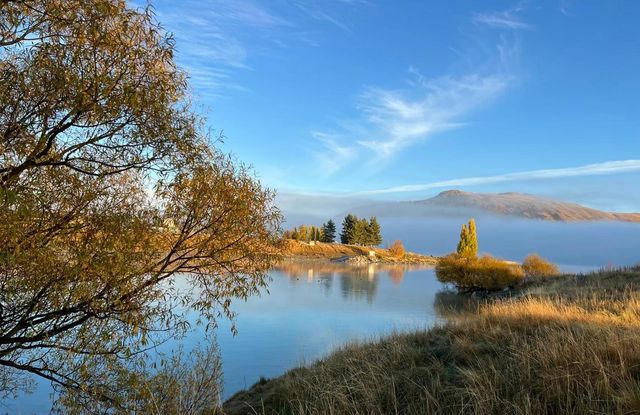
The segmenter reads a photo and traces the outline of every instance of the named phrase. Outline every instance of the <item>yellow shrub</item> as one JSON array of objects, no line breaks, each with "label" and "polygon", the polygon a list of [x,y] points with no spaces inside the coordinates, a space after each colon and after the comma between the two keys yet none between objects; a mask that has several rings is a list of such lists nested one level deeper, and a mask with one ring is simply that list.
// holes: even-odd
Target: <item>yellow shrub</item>
[{"label": "yellow shrub", "polygon": [[527,276],[536,277],[545,277],[559,275],[559,271],[558,267],[554,264],[539,256],[535,254],[530,254],[525,258],[523,262],[522,267],[524,271]]},{"label": "yellow shrub", "polygon": [[500,289],[517,284],[523,279],[524,275],[522,268],[516,264],[509,263],[489,256],[485,256],[477,259],[468,257],[461,256],[457,254],[452,254],[440,259],[436,267],[436,275],[439,281],[446,283],[452,283],[461,289],[480,289],[495,290]]},{"label": "yellow shrub", "polygon": [[397,240],[393,242],[393,243],[389,248],[389,252],[394,256],[400,258],[404,256],[405,254],[405,249],[402,242],[403,241]]}]

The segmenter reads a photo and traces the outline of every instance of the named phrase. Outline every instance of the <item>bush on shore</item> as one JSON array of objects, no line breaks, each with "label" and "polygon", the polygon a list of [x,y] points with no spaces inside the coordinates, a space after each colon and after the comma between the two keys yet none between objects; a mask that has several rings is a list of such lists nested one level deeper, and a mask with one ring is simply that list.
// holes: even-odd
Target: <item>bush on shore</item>
[{"label": "bush on shore", "polygon": [[466,256],[458,254],[451,254],[440,259],[436,267],[436,275],[439,281],[445,283],[453,283],[459,290],[474,290],[478,289],[493,290],[498,290],[509,286],[513,286],[522,281],[524,277],[524,273],[522,269],[519,265],[503,261],[489,256],[485,256],[478,258]]},{"label": "bush on shore", "polygon": [[544,277],[556,276],[560,274],[560,272],[557,266],[536,254],[529,254],[524,260],[522,266],[524,272],[526,276],[531,277],[543,278]]},{"label": "bush on shore", "polygon": [[402,258],[405,254],[405,249],[403,244],[401,240],[397,240],[393,242],[393,243],[388,249],[391,255],[398,258]]}]

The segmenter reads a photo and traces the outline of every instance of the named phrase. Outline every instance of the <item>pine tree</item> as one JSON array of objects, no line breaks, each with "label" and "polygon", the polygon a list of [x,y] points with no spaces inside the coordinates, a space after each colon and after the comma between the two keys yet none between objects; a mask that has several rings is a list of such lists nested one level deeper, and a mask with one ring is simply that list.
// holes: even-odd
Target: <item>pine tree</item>
[{"label": "pine tree", "polygon": [[344,219],[342,225],[342,231],[340,235],[341,242],[344,244],[350,244],[354,243],[354,230],[357,219],[354,215],[348,214]]},{"label": "pine tree", "polygon": [[335,241],[336,233],[336,227],[334,222],[330,219],[327,223],[323,224],[322,229],[322,242],[328,243],[332,243]]},{"label": "pine tree", "polygon": [[369,245],[369,222],[365,219],[360,219],[356,218],[356,220],[353,231],[353,241],[352,243],[360,245]]},{"label": "pine tree", "polygon": [[376,217],[374,216],[370,218],[369,225],[369,239],[368,243],[373,246],[379,246],[382,242],[381,229]]}]

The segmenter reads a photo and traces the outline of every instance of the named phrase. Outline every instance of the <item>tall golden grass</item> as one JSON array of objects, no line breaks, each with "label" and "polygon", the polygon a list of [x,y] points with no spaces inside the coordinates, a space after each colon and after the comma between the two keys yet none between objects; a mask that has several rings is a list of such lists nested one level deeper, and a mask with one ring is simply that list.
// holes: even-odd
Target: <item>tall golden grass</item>
[{"label": "tall golden grass", "polygon": [[521,297],[481,305],[477,313],[465,318],[458,318],[427,331],[395,335],[372,343],[348,345],[310,366],[295,369],[278,378],[261,382],[231,398],[224,407],[228,414],[490,414],[640,414],[640,267],[628,269],[603,271],[585,276],[567,276],[535,281],[521,292]]}]

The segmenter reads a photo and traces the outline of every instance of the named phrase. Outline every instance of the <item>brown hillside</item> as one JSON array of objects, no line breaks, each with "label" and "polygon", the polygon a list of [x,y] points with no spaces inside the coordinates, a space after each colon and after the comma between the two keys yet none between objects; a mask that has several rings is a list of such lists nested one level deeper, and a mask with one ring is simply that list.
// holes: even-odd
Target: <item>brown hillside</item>
[{"label": "brown hillside", "polygon": [[519,193],[502,193],[498,194],[488,193],[474,193],[455,190],[445,191],[430,199],[419,201],[414,203],[421,206],[437,208],[465,208],[479,210],[494,214],[505,216],[511,216],[556,221],[617,221],[640,222],[640,213],[618,213],[602,211],[586,207],[573,203],[563,202],[537,196]]}]

